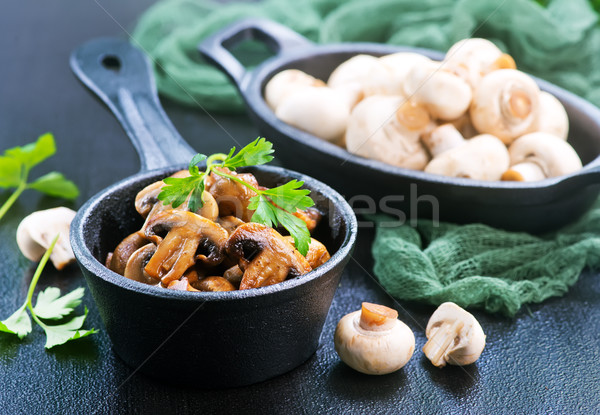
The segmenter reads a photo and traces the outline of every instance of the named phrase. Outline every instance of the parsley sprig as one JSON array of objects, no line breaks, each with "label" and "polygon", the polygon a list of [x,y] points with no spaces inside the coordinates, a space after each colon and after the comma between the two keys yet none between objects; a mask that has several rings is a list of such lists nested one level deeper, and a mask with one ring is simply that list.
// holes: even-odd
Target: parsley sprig
[{"label": "parsley sprig", "polygon": [[47,133],[38,138],[36,142],[8,149],[0,157],[0,188],[16,188],[0,208],[0,220],[24,191],[28,189],[33,189],[51,196],[73,199],[77,197],[79,193],[76,185],[58,172],[50,172],[38,178],[32,182],[28,183],[28,177],[31,169],[49,157],[55,154],[56,148],[53,134]]},{"label": "parsley sprig", "polygon": [[[205,188],[205,179],[211,172],[234,181],[253,190],[257,194],[250,199],[249,209],[254,211],[251,221],[273,227],[280,225],[284,227],[294,239],[296,247],[301,254],[306,255],[310,241],[310,235],[305,222],[292,214],[298,209],[303,210],[314,205],[314,201],[308,196],[309,190],[301,188],[305,182],[294,180],[274,188],[262,190],[257,188],[234,175],[227,173],[219,168],[227,168],[232,171],[239,167],[261,165],[270,162],[273,158],[272,143],[263,138],[258,138],[235,153],[237,148],[232,148],[228,154],[220,153],[214,154],[208,157],[202,154],[195,155],[190,162],[188,168],[190,176],[183,178],[164,178],[165,185],[157,198],[166,205],[170,204],[176,208],[188,200],[188,210],[195,211],[203,206],[202,194]],[[206,160],[206,167],[202,172],[197,164]]]},{"label": "parsley sprig", "polygon": [[[0,322],[0,331],[15,334],[21,339],[27,336],[32,330],[32,324],[27,311],[29,311],[33,319],[46,333],[45,349],[49,349],[55,346],[63,344],[69,341],[85,337],[97,332],[95,329],[85,330],[81,329],[88,313],[87,307],[83,316],[75,316],[65,322],[65,320],[81,302],[84,292],[84,288],[80,287],[65,295],[60,297],[60,290],[55,287],[49,287],[44,291],[38,294],[36,305],[32,304],[33,294],[38,281],[59,236],[57,235],[44,255],[37,267],[30,284],[25,302],[8,318]],[[51,324],[47,321],[61,321],[57,324]]]}]

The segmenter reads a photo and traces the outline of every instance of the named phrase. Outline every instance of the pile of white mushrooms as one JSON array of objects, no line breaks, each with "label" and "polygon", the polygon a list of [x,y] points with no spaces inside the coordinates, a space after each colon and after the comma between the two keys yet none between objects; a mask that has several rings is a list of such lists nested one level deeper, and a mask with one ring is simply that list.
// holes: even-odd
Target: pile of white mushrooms
[{"label": "pile of white mushrooms", "polygon": [[344,62],[333,71],[326,83],[300,70],[289,69],[276,74],[265,86],[265,99],[280,120],[323,139],[346,148],[349,152],[397,166],[448,176],[487,180],[532,181],[572,173],[582,168],[582,162],[567,140],[569,123],[566,111],[558,99],[539,88],[531,77],[516,69],[515,60],[486,39],[473,38],[460,41],[451,47],[442,62],[434,61],[418,53],[402,52],[379,57],[358,54]]}]

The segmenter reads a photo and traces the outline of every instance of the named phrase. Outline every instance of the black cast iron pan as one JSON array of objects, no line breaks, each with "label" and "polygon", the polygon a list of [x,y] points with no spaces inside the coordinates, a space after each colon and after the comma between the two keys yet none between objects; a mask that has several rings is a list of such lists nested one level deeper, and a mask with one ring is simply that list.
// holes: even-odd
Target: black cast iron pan
[{"label": "black cast iron pan", "polygon": [[170,383],[186,382],[190,385],[210,388],[245,385],[264,380],[290,370],[302,363],[316,350],[322,328],[343,268],[349,259],[356,236],[356,219],[350,207],[339,194],[324,184],[305,175],[280,168],[263,166],[249,169],[263,185],[274,186],[294,178],[304,181],[319,209],[326,215],[315,237],[323,241],[333,255],[330,261],[304,276],[267,287],[241,291],[210,293],[176,291],[147,285],[126,279],[103,266],[106,256],[124,237],[141,228],[142,222],[134,208],[134,197],[143,187],[185,167],[195,152],[181,138],[160,107],[149,63],[144,55],[126,41],[113,39],[98,39],[83,45],[71,55],[71,67],[80,80],[106,103],[119,120],[140,154],[141,172],[102,190],[81,207],[71,226],[71,241],[74,252],[88,284],[116,353],[131,367]]},{"label": "black cast iron pan", "polygon": [[[401,220],[422,217],[434,218],[461,223],[480,222],[505,229],[534,232],[542,232],[555,229],[575,219],[588,209],[597,197],[600,176],[600,109],[573,94],[537,78],[540,87],[556,96],[566,108],[570,121],[569,141],[586,166],[579,172],[566,176],[528,183],[506,182],[488,182],[440,176],[393,166],[353,155],[341,148],[278,120],[263,98],[265,84],[277,73],[286,69],[299,69],[326,81],[332,70],[345,60],[357,54],[368,54],[376,56],[402,51],[418,52],[437,60],[444,58],[442,54],[429,50],[368,43],[356,43],[317,45],[287,28],[271,21],[258,19],[248,19],[237,22],[206,39],[198,46],[202,55],[222,69],[235,83],[247,105],[248,113],[263,134],[275,142],[280,150],[278,156],[286,166],[322,179],[351,200],[353,206],[360,206],[362,212],[376,209],[392,214]],[[263,42],[276,54],[254,69],[247,71],[229,51],[242,42],[249,39]]]}]

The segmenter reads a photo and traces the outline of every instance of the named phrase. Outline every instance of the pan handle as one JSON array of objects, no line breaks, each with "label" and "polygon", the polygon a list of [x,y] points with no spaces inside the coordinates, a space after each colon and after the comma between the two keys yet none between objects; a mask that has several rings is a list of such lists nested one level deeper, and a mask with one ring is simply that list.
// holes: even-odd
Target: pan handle
[{"label": "pan handle", "polygon": [[70,59],[71,68],[77,77],[106,104],[118,119],[139,154],[142,171],[161,168],[188,163],[196,152],[184,141],[166,115],[159,101],[150,62],[143,52],[124,39],[112,38],[99,38],[85,43],[73,52]]},{"label": "pan handle", "polygon": [[202,41],[198,46],[199,52],[210,62],[214,64],[227,74],[239,88],[246,73],[244,66],[231,54],[230,49],[246,40],[257,40],[262,42],[274,53],[279,55],[289,50],[313,45],[311,41],[283,25],[266,19],[252,18],[247,18],[234,23],[224,28]]}]

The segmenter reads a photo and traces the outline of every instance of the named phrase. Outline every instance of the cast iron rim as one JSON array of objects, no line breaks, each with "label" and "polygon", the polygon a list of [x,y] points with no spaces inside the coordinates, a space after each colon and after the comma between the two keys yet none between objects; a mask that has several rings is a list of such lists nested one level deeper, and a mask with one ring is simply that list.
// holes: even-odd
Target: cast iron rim
[{"label": "cast iron rim", "polygon": [[307,175],[283,168],[268,166],[259,166],[252,169],[263,172],[304,181],[304,187],[321,193],[339,209],[339,216],[345,225],[345,231],[344,238],[339,248],[325,264],[299,278],[295,278],[272,285],[254,289],[223,292],[192,292],[173,290],[152,286],[128,279],[110,270],[97,260],[89,249],[84,239],[84,228],[91,219],[90,213],[103,203],[106,197],[118,190],[162,173],[177,169],[177,167],[142,172],[124,179],[99,192],[88,200],[78,211],[71,224],[70,239],[77,262],[94,276],[120,288],[145,294],[154,297],[194,302],[221,301],[236,301],[242,299],[258,297],[289,291],[323,277],[338,267],[344,267],[350,258],[356,239],[358,229],[356,215],[343,197],[329,186]]}]

